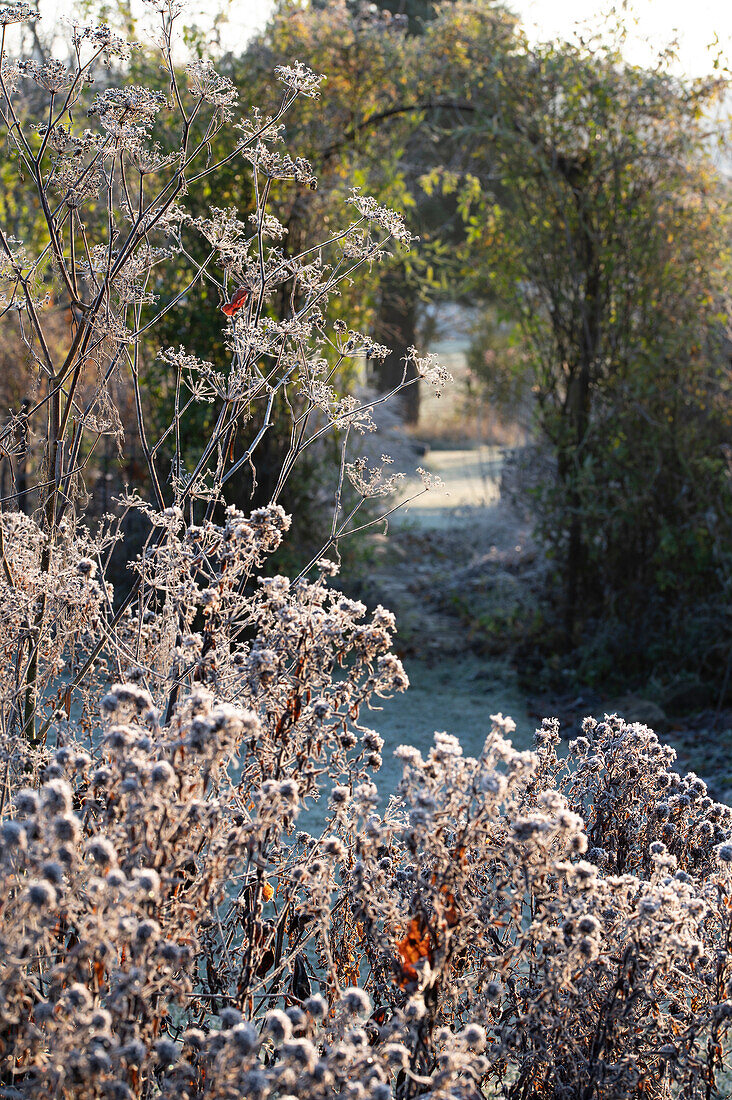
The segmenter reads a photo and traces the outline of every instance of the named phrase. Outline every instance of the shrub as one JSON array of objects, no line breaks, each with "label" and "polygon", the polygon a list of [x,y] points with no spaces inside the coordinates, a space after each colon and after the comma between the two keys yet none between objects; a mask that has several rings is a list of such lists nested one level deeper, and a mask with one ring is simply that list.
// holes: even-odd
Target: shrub
[{"label": "shrub", "polygon": [[[496,105],[465,127],[474,160],[464,187],[470,237],[496,298],[479,325],[471,362],[493,397],[520,404],[531,393],[537,436],[553,467],[544,469],[533,498],[536,532],[553,563],[549,595],[556,609],[551,647],[571,652],[567,664],[592,675],[591,647],[626,681],[694,676],[720,688],[724,685],[730,621],[718,609],[729,602],[729,534],[732,506],[725,451],[731,420],[728,323],[730,189],[710,150],[707,120],[729,88],[725,78],[679,79],[669,71],[667,56],[646,69],[628,64],[621,51],[625,33],[622,17],[612,37],[577,36],[576,41],[520,49],[485,64],[484,79]],[[509,316],[502,332],[492,317],[498,305]],[[537,632],[537,647],[546,642],[547,627]]]},{"label": "shrub", "polygon": [[[236,704],[223,701],[203,685],[189,692],[165,727],[147,690],[135,683],[117,684],[101,699],[105,735],[91,753],[67,723],[56,747],[19,780],[3,810],[0,1050],[6,1096],[231,1097],[255,1095],[472,1096],[495,1081],[508,1097],[712,1096],[732,1012],[729,996],[732,870],[731,811],[708,798],[703,781],[671,771],[673,755],[643,726],[587,720],[567,765],[556,759],[557,723],[544,722],[534,752],[516,752],[506,738],[512,723],[496,715],[479,759],[465,758],[455,737],[439,733],[428,756],[402,746],[403,780],[383,813],[370,772],[378,766],[382,739],[350,718],[363,698],[405,686],[403,674],[388,649],[393,621],[381,610],[364,626],[361,608],[330,597],[323,580],[292,590],[282,582],[268,586],[268,630],[243,664]],[[319,791],[329,802],[310,831],[294,830]],[[347,678],[331,678],[334,656],[353,657]],[[5,744],[7,762],[19,762],[17,743]],[[298,654],[296,677],[282,655]]]},{"label": "shrub", "polygon": [[[730,1010],[730,810],[710,801],[700,780],[671,772],[672,755],[644,727],[588,721],[569,768],[556,758],[557,725],[544,723],[534,753],[516,752],[506,738],[512,723],[496,715],[479,759],[464,758],[456,738],[438,733],[428,757],[403,747],[404,779],[384,809],[373,777],[382,763],[383,739],[364,723],[366,708],[408,684],[393,648],[394,616],[342,596],[333,586],[339,540],[357,527],[360,503],[388,492],[389,477],[347,457],[348,431],[368,426],[368,407],[330,390],[325,346],[337,362],[372,345],[366,336],[327,324],[321,306],[358,264],[376,259],[389,238],[409,242],[400,217],[356,192],[357,221],[325,243],[338,253],[330,269],[317,249],[293,258],[267,246],[266,195],[277,180],[312,181],[306,166],[273,149],[279,123],[256,115],[234,151],[250,159],[258,200],[253,231],[226,210],[190,225],[182,205],[210,129],[228,122],[232,90],[204,63],[189,69],[194,106],[187,109],[171,58],[172,8],[161,7],[162,42],[184,138],[171,174],[145,198],[150,156],[151,120],[165,105],[145,90],[105,86],[88,108],[102,126],[75,138],[72,118],[90,72],[80,53],[122,50],[106,29],[76,29],[77,67],[5,67],[3,79],[9,139],[33,182],[48,241],[35,258],[5,237],[10,304],[30,354],[47,358],[35,406],[28,415],[47,452],[35,517],[5,509],[0,517],[0,641],[5,659],[0,686],[0,1096],[98,1098],[373,1097],[475,1097],[496,1083],[507,1097],[709,1096],[721,1064]],[[189,229],[207,239],[209,251],[191,278],[212,278],[223,298],[232,363],[220,371],[178,349],[162,351],[180,389],[171,434],[191,403],[211,401],[217,424],[190,470],[178,450],[165,477],[148,434],[138,369],[140,312],[159,259],[190,260]],[[233,457],[237,424],[260,415],[257,440],[266,434],[277,392],[292,409],[292,439],[279,484],[303,450],[332,428],[343,435],[331,530],[322,553],[295,578],[259,575],[291,527],[277,496],[248,514],[226,501],[225,485],[255,451]],[[126,363],[154,500],[129,492],[93,534],[84,529],[79,479],[96,435],[117,429],[107,381]],[[140,516],[148,533],[126,599],[115,603],[108,577],[110,555],[130,511]],[[26,131],[14,111],[9,76],[29,75],[49,94],[51,128]],[[70,347],[60,364],[44,342],[41,314],[48,286],[72,300]],[[317,90],[317,77],[298,64],[283,69],[284,108]],[[267,313],[270,291],[289,282],[290,313],[277,319]],[[350,475],[359,503],[343,516],[341,488]],[[414,355],[423,375],[441,385],[444,372]],[[3,23],[31,14],[20,4],[0,12]],[[18,419],[1,434],[9,462]],[[164,224],[169,242],[160,253],[151,240]],[[194,154],[188,148],[196,119],[204,127]],[[140,204],[128,202],[134,164]],[[95,220],[98,185],[106,215]]]}]

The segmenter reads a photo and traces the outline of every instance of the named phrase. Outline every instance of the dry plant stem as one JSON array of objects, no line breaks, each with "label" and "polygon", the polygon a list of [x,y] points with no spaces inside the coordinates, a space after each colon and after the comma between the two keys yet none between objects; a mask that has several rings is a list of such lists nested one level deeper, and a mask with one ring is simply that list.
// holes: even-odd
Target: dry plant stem
[{"label": "dry plant stem", "polygon": [[[333,586],[340,540],[391,516],[396,478],[349,452],[380,402],[341,392],[342,367],[389,350],[327,315],[330,295],[389,246],[409,245],[400,217],[357,191],[348,229],[286,257],[271,196],[288,186],[312,187],[310,166],[281,149],[278,122],[300,97],[317,95],[318,78],[298,63],[278,71],[286,89],[274,120],[252,115],[233,144],[255,182],[253,219],[220,209],[195,219],[185,211],[186,189],[210,175],[205,145],[235,117],[236,89],[206,61],[176,71],[170,41],[173,11],[163,4],[163,60],[171,82],[167,95],[106,80],[90,93],[79,74],[89,53],[121,48],[103,27],[77,31],[74,71],[27,66],[21,74],[43,92],[45,131],[33,131],[13,102],[14,68],[1,72],[6,127],[35,187],[45,188],[42,241],[31,257],[4,230],[0,274],[42,382],[28,429],[47,449],[33,489],[42,506],[35,517],[5,507],[0,517],[0,759],[0,1089],[33,1100],[235,1100],[276,1096],[308,1100],[474,1100],[493,1091],[513,1100],[698,1100],[713,1096],[732,1018],[732,810],[711,800],[701,779],[673,772],[674,754],[643,726],[591,719],[560,761],[558,723],[545,720],[529,753],[512,747],[510,719],[487,715],[485,745],[475,759],[444,731],[425,750],[397,747],[403,775],[388,799],[376,787],[385,740],[364,721],[409,681],[393,649],[395,620],[383,606],[371,611]],[[192,286],[225,298],[240,286],[250,294],[225,322],[228,363],[205,363],[184,348],[160,348],[173,415],[154,435],[145,405],[142,342]],[[279,500],[299,457],[331,431],[340,441],[321,552],[292,580],[267,567],[292,525]],[[101,437],[123,445],[115,386],[123,384],[154,499],[126,491],[93,533],[85,528],[80,477]],[[228,504],[222,491],[257,455],[280,410],[286,449],[267,503],[248,512]],[[129,590],[117,604],[109,576],[112,552],[135,517],[144,531]],[[60,352],[43,306],[47,287],[77,310]],[[179,120],[173,161],[154,143],[158,116]],[[419,376],[440,389],[445,371],[411,351]],[[209,405],[209,435],[188,431],[202,401]],[[20,416],[2,428],[3,448],[16,448]],[[167,263],[187,267],[166,299]]]},{"label": "dry plant stem", "polygon": [[[89,307],[78,300],[72,225],[71,240],[72,274],[68,274],[53,211],[47,201],[39,166],[46,150],[51,129],[49,125],[35,158],[12,106],[11,98],[3,81],[2,86],[22,153],[32,171],[56,260],[74,302],[79,302],[84,311],[72,344],[60,369],[55,370],[26,280],[20,279],[26,294],[26,304],[35,334],[39,340],[50,375],[49,393],[44,400],[48,404],[47,451],[47,467],[51,473],[45,511],[48,541],[42,562],[42,572],[49,572],[57,514],[57,500],[63,475],[62,462],[65,433],[84,362],[90,347],[96,319],[101,310],[106,308],[114,276],[135,246],[139,227],[144,223],[144,237],[148,237],[150,228],[165,211],[180,188],[182,177],[178,179],[164,205],[160,206],[152,221],[147,216],[149,210],[143,210],[142,186],[136,223],[114,262],[112,257],[114,181],[111,175],[106,176],[107,212],[108,218],[106,270],[102,282],[96,281],[96,299]],[[43,633],[46,601],[42,595],[39,600],[30,637],[31,655],[27,665],[24,727],[29,738],[35,741],[35,715],[38,699],[37,683],[39,650]],[[140,397],[137,364],[139,344],[134,342],[132,372],[138,417],[138,431],[156,492],[159,506],[163,506],[162,492],[146,437]],[[184,161],[187,149],[190,125],[201,104],[200,99],[190,118],[185,116],[174,80],[177,102],[184,120],[182,145]],[[86,66],[79,67],[59,120],[70,106],[75,87],[98,54]],[[296,98],[296,92],[284,97],[278,118]],[[71,447],[74,458],[81,443],[82,431],[77,431]],[[61,410],[61,391],[70,375],[64,410]],[[49,121],[52,125],[55,98],[52,92],[49,101]],[[219,441],[214,439],[212,448],[205,452],[198,473]],[[88,260],[92,256],[85,232],[80,224]],[[8,256],[13,257],[4,235],[3,245]],[[193,281],[200,277],[206,264],[200,266]],[[125,189],[124,165],[120,162]],[[260,267],[263,259],[260,236]],[[204,140],[191,156],[206,144]],[[172,188],[170,183],[161,194]],[[81,178],[90,170],[87,166]],[[75,216],[71,210],[69,221]]]}]

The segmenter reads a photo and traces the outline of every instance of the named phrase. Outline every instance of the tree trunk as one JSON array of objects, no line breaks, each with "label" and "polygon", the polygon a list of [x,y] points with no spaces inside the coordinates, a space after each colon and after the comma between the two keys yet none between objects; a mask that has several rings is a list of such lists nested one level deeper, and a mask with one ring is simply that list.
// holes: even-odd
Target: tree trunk
[{"label": "tree trunk", "polygon": [[[398,266],[385,273],[380,285],[380,301],[375,326],[375,340],[391,349],[387,358],[376,364],[376,382],[379,393],[389,392],[399,386],[405,377],[405,359],[408,349],[416,344],[417,307],[413,290],[406,280],[404,267]],[[406,380],[411,382],[400,395],[401,410],[406,423],[415,425],[419,421],[420,401],[419,384],[414,364],[408,363],[406,369]]]},{"label": "tree trunk", "polygon": [[564,626],[567,644],[571,647],[577,642],[576,633],[581,620],[581,606],[584,600],[587,559],[581,510],[582,503],[577,483],[581,448],[588,428],[590,405],[590,372],[583,367],[571,379],[568,390],[566,412],[569,419],[569,441],[560,459],[559,470],[565,489],[569,513],[568,538],[565,578],[565,593]]},{"label": "tree trunk", "polygon": [[586,222],[580,199],[580,192],[575,191],[582,228],[580,242],[584,284],[577,330],[578,361],[570,377],[564,411],[567,419],[567,448],[560,468],[566,488],[569,511],[568,546],[565,579],[565,633],[569,646],[576,644],[578,629],[581,625],[583,608],[589,592],[588,557],[578,481],[583,452],[590,424],[593,375],[599,352],[600,338],[601,273],[598,265],[591,227]]}]

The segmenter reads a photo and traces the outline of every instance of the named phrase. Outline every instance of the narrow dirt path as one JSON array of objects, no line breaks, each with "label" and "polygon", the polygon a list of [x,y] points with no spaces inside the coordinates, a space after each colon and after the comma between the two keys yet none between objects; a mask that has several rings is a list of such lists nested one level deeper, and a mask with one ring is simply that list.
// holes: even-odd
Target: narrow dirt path
[{"label": "narrow dirt path", "polygon": [[[412,687],[403,695],[384,701],[382,712],[373,715],[372,723],[386,740],[381,782],[388,790],[398,777],[390,752],[401,742],[428,749],[435,730],[446,730],[459,737],[467,754],[479,753],[490,726],[490,715],[499,712],[512,717],[517,725],[514,741],[522,747],[530,746],[535,726],[518,685],[516,673],[505,658],[483,658],[473,652],[464,622],[456,607],[452,611],[445,593],[461,592],[462,581],[489,565],[498,570],[509,570],[522,556],[534,553],[527,526],[500,495],[501,453],[499,448],[433,450],[422,461],[425,468],[442,479],[444,487],[432,489],[391,517],[387,532],[372,535],[374,558],[364,590],[370,603],[381,602],[396,613],[398,629],[396,647],[405,664]],[[417,474],[406,481],[400,498],[406,500],[422,487]]]},{"label": "narrow dirt path", "polygon": [[[432,490],[392,517],[388,533],[373,536],[375,560],[367,585],[369,600],[377,599],[396,613],[398,627],[397,646],[413,685],[407,693],[386,702],[372,723],[387,740],[382,784],[387,791],[399,778],[389,751],[402,742],[428,748],[435,730],[446,730],[459,736],[466,753],[479,753],[493,712],[511,716],[517,725],[513,740],[521,748],[531,747],[539,713],[560,718],[565,735],[574,735],[583,716],[617,710],[628,720],[646,723],[677,750],[679,771],[694,770],[705,779],[713,796],[729,803],[732,797],[732,710],[715,715],[710,711],[670,720],[649,701],[635,696],[606,699],[590,689],[575,697],[528,698],[508,657],[484,657],[475,652],[466,622],[484,612],[488,592],[488,606],[525,600],[531,589],[531,570],[541,573],[541,553],[531,539],[530,526],[500,494],[502,450],[500,448],[435,450],[422,460],[424,467],[442,478],[445,488]],[[422,486],[417,475],[406,482],[401,498],[407,499]]]}]

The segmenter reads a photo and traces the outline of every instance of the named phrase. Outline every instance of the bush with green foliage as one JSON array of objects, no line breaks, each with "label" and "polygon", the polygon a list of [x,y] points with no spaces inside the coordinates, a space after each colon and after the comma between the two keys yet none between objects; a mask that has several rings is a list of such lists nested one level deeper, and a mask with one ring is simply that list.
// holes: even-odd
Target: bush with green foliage
[{"label": "bush with green foliage", "polygon": [[731,626],[721,609],[730,601],[732,501],[726,447],[732,419],[726,290],[729,273],[730,187],[715,165],[708,118],[727,86],[722,78],[682,82],[669,71],[666,59],[648,71],[626,63],[618,46],[592,40],[518,51],[487,69],[491,106],[464,131],[475,139],[475,166],[464,188],[471,257],[480,255],[477,271],[521,338],[496,362],[490,333],[486,357],[476,364],[495,394],[531,383],[540,445],[548,450],[555,477],[544,480],[535,496],[539,532],[556,569],[556,609],[565,639],[555,630],[549,646],[594,646],[605,631],[607,665],[623,678],[656,670],[662,677],[683,671],[721,682]]}]

